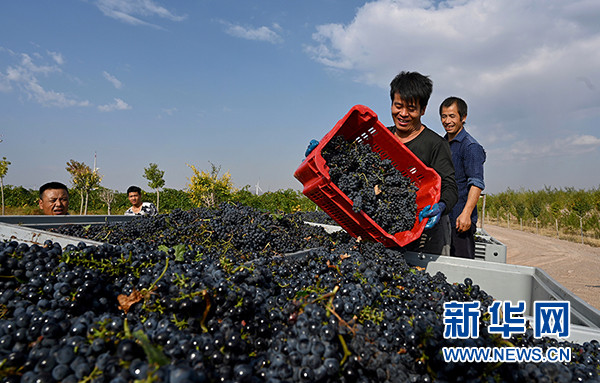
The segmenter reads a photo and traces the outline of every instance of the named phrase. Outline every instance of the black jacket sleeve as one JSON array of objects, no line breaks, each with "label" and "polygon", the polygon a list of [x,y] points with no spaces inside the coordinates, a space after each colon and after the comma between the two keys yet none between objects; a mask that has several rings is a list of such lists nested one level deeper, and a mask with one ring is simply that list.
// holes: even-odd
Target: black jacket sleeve
[{"label": "black jacket sleeve", "polygon": [[448,215],[458,200],[458,190],[455,178],[455,172],[450,148],[446,140],[441,140],[435,145],[431,153],[431,162],[430,166],[438,173],[441,178],[441,195],[440,200],[446,204],[446,209],[444,213]]}]

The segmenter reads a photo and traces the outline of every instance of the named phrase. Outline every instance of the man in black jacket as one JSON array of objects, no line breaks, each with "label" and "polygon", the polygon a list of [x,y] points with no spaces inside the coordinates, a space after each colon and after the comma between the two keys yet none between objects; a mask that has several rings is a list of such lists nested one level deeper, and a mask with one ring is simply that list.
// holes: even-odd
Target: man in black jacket
[{"label": "man in black jacket", "polygon": [[447,141],[421,123],[421,118],[425,112],[433,87],[432,81],[428,77],[416,72],[401,72],[390,83],[391,111],[394,124],[390,129],[397,139],[401,142],[427,166],[433,168],[441,178],[441,197],[438,203],[424,209],[420,213],[420,219],[429,218],[428,222],[421,238],[406,246],[409,250],[433,254],[450,255],[451,232],[450,221],[448,215],[458,200],[458,194],[451,152]]}]

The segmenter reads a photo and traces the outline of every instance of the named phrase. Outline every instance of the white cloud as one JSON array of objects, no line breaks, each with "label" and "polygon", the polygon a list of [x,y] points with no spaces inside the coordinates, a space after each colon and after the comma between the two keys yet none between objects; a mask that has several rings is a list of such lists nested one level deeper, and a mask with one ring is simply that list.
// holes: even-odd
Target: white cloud
[{"label": "white cloud", "polygon": [[[583,53],[583,46],[589,43],[597,47],[598,28],[593,34],[586,33],[578,23],[580,16],[566,10],[577,7],[580,13],[592,12],[598,15],[600,4],[581,0],[573,4],[559,0],[541,2],[537,0],[508,0],[501,2],[491,0],[437,1],[410,1],[380,0],[367,3],[359,9],[353,21],[347,25],[329,24],[318,26],[313,38],[317,43],[305,49],[316,60],[328,66],[355,70],[363,81],[387,87],[392,76],[404,68],[435,74],[437,79],[442,74],[449,77],[456,76],[454,83],[461,83],[465,78],[485,80],[485,85],[498,85],[516,77],[540,76],[544,68],[559,66],[550,63],[557,61],[568,62],[573,59],[568,55],[576,52]],[[599,56],[597,52],[589,52],[596,60]],[[577,41],[579,46],[570,48]]]},{"label": "white cloud", "polygon": [[[557,153],[573,153],[598,146],[582,146],[580,142],[592,142],[587,135],[597,128],[587,122],[600,119],[600,37],[600,2],[585,0],[505,0],[501,2],[493,0],[375,0],[364,4],[349,23],[318,25],[311,44],[305,47],[306,54],[327,68],[344,72],[358,81],[385,89],[384,96],[392,79],[400,70],[417,71],[432,76],[434,91],[426,117],[435,121],[438,105],[446,96],[455,95],[464,98],[469,104],[469,124],[481,128],[476,138],[481,142],[493,143],[489,150],[500,147],[505,154],[541,156]],[[548,137],[564,137],[566,130],[575,135],[571,142],[538,144]],[[512,146],[505,137],[517,137],[523,143]]]},{"label": "white cloud", "polygon": [[221,22],[226,26],[225,32],[231,36],[246,39],[248,40],[263,41],[275,44],[283,42],[283,38],[275,31],[281,29],[278,24],[274,24],[271,28],[264,26],[253,28],[236,25],[225,22]]},{"label": "white cloud", "polygon": [[8,93],[9,92],[12,90],[12,87],[8,81],[8,80],[4,74],[0,73],[0,92]]},{"label": "white cloud", "polygon": [[115,88],[119,89],[122,87],[122,83],[117,78],[105,71],[103,71],[103,75],[105,79],[111,83]]},{"label": "white cloud", "polygon": [[118,98],[114,98],[115,102],[111,104],[101,105],[98,106],[98,110],[102,111],[103,112],[109,112],[117,110],[128,110],[132,109],[132,107],[122,100]]},{"label": "white cloud", "polygon": [[156,25],[142,19],[147,18],[157,17],[174,21],[181,21],[185,19],[186,15],[180,16],[175,14],[151,0],[96,0],[95,3],[102,13],[107,16],[131,25],[143,25],[157,27]]},{"label": "white cloud", "polygon": [[577,135],[579,136],[574,136],[567,138],[567,143],[571,146],[575,148],[579,148],[582,150],[588,149],[592,149],[600,146],[600,138],[595,137],[590,135]]},{"label": "white cloud", "polygon": [[48,53],[58,65],[63,65],[65,62],[65,60],[62,54],[56,52],[48,51]]},{"label": "white cloud", "polygon": [[[61,72],[60,66],[52,65],[36,65],[28,54],[21,54],[21,61],[20,66],[17,67],[19,71],[31,73],[37,73],[46,75],[52,72]],[[40,59],[44,59],[41,56]]]},{"label": "white cloud", "polygon": [[173,108],[162,108],[161,113],[160,112],[157,116],[158,119],[162,119],[164,115],[171,116],[173,116],[178,109],[175,107],[171,107]]},{"label": "white cloud", "polygon": [[494,156],[502,160],[512,160],[525,161],[529,160],[553,157],[563,158],[566,156],[574,156],[593,151],[600,147],[600,138],[590,135],[573,135],[552,141],[548,141],[543,139],[531,140],[520,140],[516,142],[508,149],[500,149],[493,151]]},{"label": "white cloud", "polygon": [[[60,67],[65,61],[61,54],[54,52],[48,52],[55,64],[49,65],[41,65],[36,63],[29,54],[18,54],[10,52],[12,56],[21,58],[16,64],[11,65],[6,68],[5,73],[0,73],[0,90],[7,92],[11,91],[16,88],[25,94],[27,98],[35,101],[45,106],[63,107],[82,106],[90,106],[89,101],[81,101],[71,97],[64,93],[46,89],[41,85],[39,76],[48,76],[54,73],[61,73],[62,71]],[[33,56],[42,60],[45,58],[39,54]]]}]

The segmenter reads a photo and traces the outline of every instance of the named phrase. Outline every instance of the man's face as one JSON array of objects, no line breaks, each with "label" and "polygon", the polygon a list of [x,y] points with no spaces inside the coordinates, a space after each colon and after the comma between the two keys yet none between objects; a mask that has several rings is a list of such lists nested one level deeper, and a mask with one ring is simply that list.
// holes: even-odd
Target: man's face
[{"label": "man's face", "polygon": [[63,189],[48,189],[43,192],[42,197],[39,201],[39,207],[43,211],[45,215],[65,215],[68,213],[69,197],[67,191]]},{"label": "man's face", "polygon": [[396,93],[391,107],[391,113],[395,125],[400,134],[405,133],[409,133],[417,131],[421,128],[421,116],[423,116],[425,112],[425,107],[421,108],[418,100],[412,101],[403,100],[398,93]]},{"label": "man's face", "polygon": [[440,116],[442,124],[445,130],[448,134],[452,138],[458,134],[463,127],[464,123],[467,117],[465,116],[461,118],[458,109],[456,102],[449,107],[442,107]]},{"label": "man's face", "polygon": [[133,206],[138,207],[141,205],[141,201],[140,194],[137,192],[132,192],[128,193],[128,198],[130,202]]}]

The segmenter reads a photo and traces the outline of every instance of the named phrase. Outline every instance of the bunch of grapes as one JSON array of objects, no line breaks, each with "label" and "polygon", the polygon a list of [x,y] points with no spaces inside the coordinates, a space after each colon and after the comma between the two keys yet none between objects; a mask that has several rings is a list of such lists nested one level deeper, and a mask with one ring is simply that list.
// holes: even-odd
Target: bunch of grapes
[{"label": "bunch of grapes", "polygon": [[[236,382],[452,382],[456,381],[491,382],[599,381],[600,344],[596,341],[579,344],[534,337],[531,328],[506,340],[488,333],[489,317],[480,316],[480,338],[444,340],[443,305],[449,301],[480,301],[484,313],[494,300],[470,280],[450,285],[442,273],[432,275],[406,264],[401,252],[378,244],[336,239],[308,251],[284,255],[260,251],[254,256],[211,236],[198,245],[156,245],[169,224],[164,216],[147,218],[158,222],[143,225],[158,228],[158,233],[142,232],[154,241],[140,239],[120,244],[65,246],[48,241],[42,245],[29,245],[14,241],[0,243],[0,379],[4,382]],[[573,358],[569,363],[513,363],[497,364],[444,362],[441,349],[447,346],[502,347],[510,343],[517,347],[571,347]],[[252,224],[246,221],[231,221],[229,231],[252,232]],[[197,223],[184,225],[186,234],[204,223],[196,211]],[[266,228],[280,236],[283,228]],[[205,216],[217,217],[216,211]]]},{"label": "bunch of grapes", "polygon": [[382,229],[391,234],[411,230],[415,223],[417,207],[416,200],[416,193],[418,189],[414,183],[394,167],[390,159],[382,159],[377,153],[373,152],[370,146],[363,141],[347,141],[341,136],[336,136],[327,143],[322,151],[322,155],[327,164],[332,182],[353,202],[353,210],[357,212],[362,211],[377,223]]},{"label": "bunch of grapes", "polygon": [[[319,246],[333,239],[322,228],[305,224],[301,214],[270,214],[238,203],[226,202],[215,208],[199,208],[187,210],[175,210],[168,214],[162,214],[155,217],[140,216],[130,221],[97,225],[66,225],[50,230],[61,234],[119,245],[141,240],[156,247],[182,245],[195,247],[210,244],[220,243],[224,246],[230,246],[250,256],[259,253],[274,253],[278,254],[289,253]],[[349,236],[343,232],[332,235],[339,237]]]}]

